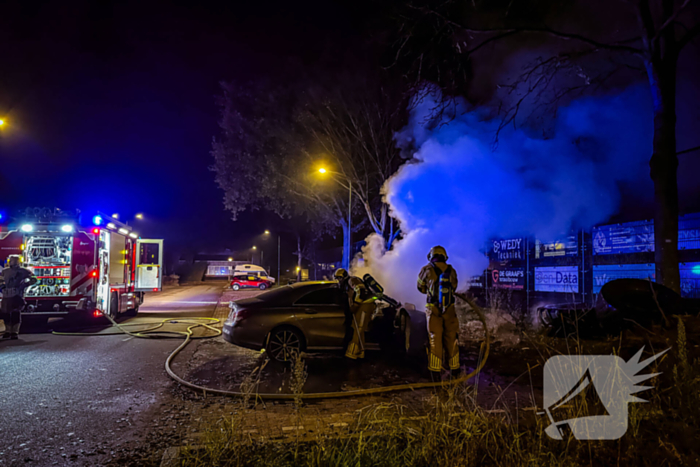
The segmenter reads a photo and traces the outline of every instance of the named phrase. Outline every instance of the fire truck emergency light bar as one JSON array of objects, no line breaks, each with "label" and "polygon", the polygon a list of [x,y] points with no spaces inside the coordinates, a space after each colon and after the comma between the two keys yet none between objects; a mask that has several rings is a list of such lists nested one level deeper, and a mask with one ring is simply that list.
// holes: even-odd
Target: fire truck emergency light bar
[{"label": "fire truck emergency light bar", "polygon": [[[53,224],[65,218],[66,223],[61,225],[60,230],[66,233],[70,233],[74,232],[77,218],[69,213],[55,209],[53,210],[37,208],[28,208],[25,215],[28,217],[35,217],[35,221],[27,219],[20,226],[21,231],[27,233],[37,231],[48,231],[49,227],[48,224]],[[100,228],[106,228],[136,240],[140,236],[127,225],[120,222],[116,219],[101,212],[97,212],[99,213],[92,217],[92,222],[96,227],[90,230],[94,234],[98,234]],[[104,225],[106,219],[110,220]]]},{"label": "fire truck emergency light bar", "polygon": [[127,225],[122,223],[113,217],[106,215],[102,212],[98,212],[92,219],[94,225],[101,226],[105,221],[105,219],[109,219],[109,220],[104,227],[110,230],[116,231],[123,235],[128,235],[131,239],[136,239],[140,236],[136,233],[131,231],[131,227]]}]

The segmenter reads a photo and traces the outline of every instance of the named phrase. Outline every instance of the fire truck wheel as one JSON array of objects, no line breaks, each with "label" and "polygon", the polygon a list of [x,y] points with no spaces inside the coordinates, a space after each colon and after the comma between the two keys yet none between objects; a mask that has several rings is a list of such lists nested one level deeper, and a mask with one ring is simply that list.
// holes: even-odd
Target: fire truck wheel
[{"label": "fire truck wheel", "polygon": [[114,319],[116,319],[119,313],[119,303],[118,294],[114,291],[111,295],[110,300],[110,309],[109,307],[110,313],[109,311],[110,316]]}]

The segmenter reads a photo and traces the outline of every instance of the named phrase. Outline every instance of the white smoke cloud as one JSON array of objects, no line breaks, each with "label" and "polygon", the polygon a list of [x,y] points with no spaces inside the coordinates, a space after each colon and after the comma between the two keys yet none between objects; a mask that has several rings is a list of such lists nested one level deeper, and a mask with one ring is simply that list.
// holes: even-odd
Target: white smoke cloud
[{"label": "white smoke cloud", "polygon": [[450,261],[457,270],[461,289],[465,289],[468,277],[481,273],[489,264],[483,254],[486,243],[494,237],[535,236],[543,240],[554,240],[573,228],[589,228],[594,224],[604,222],[617,211],[620,200],[620,183],[634,182],[637,196],[649,198],[651,191],[648,169],[652,133],[651,104],[646,88],[635,87],[614,96],[580,99],[559,110],[550,139],[542,139],[532,135],[543,134],[542,130],[507,128],[501,132],[498,144],[494,149],[494,137],[498,122],[485,119],[479,110],[469,110],[462,104],[455,117],[436,122],[429,117],[437,99],[426,99],[414,108],[408,125],[395,136],[401,148],[416,147],[412,160],[403,165],[386,183],[383,190],[392,215],[399,221],[403,234],[390,251],[385,251],[383,238],[371,234],[361,256],[355,260],[353,274],[369,272],[385,287],[387,294],[406,302],[421,304],[424,299],[416,290],[417,275],[431,247],[439,244],[447,249]]}]

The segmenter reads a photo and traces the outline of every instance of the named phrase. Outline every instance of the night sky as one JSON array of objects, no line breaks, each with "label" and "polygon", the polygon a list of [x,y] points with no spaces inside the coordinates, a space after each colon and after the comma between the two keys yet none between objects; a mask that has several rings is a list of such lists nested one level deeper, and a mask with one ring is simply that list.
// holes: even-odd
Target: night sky
[{"label": "night sky", "polygon": [[[172,249],[206,250],[243,249],[258,241],[253,235],[275,227],[275,216],[264,211],[243,214],[235,224],[223,209],[222,196],[209,169],[211,141],[219,132],[217,98],[220,80],[248,80],[263,76],[283,76],[288,70],[356,52],[367,39],[372,23],[385,18],[392,2],[233,2],[51,1],[47,2],[5,1],[0,16],[0,117],[8,120],[0,135],[0,211],[7,214],[32,205],[117,213],[128,222],[140,211],[146,218],[136,228],[144,237],[164,237]],[[698,47],[691,47],[680,64],[679,101],[678,150],[700,144],[697,138],[697,89],[687,92],[688,77],[694,75]],[[699,208],[694,171],[700,166],[698,152],[681,157],[684,169],[679,172],[681,203],[691,209]]]},{"label": "night sky", "polygon": [[137,212],[143,212],[147,220],[139,227],[146,236],[164,237],[174,246],[187,245],[195,249],[242,248],[253,240],[252,233],[273,227],[274,216],[263,212],[244,214],[236,224],[222,208],[222,196],[209,170],[211,138],[218,134],[216,98],[221,80],[244,80],[271,73],[281,73],[287,61],[310,62],[325,54],[342,52],[352,44],[366,19],[357,14],[359,2],[322,2],[301,4],[297,2],[225,2],[219,3],[119,1],[47,2],[39,8],[32,1],[4,2],[0,19],[0,114],[8,121],[0,138],[0,209],[8,213],[33,205],[120,213],[122,221],[132,219]]}]

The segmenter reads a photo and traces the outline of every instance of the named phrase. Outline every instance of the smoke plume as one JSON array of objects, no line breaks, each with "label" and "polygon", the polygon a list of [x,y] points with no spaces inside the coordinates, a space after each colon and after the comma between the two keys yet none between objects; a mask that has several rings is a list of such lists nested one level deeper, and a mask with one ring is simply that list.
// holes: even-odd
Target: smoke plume
[{"label": "smoke plume", "polygon": [[468,109],[465,103],[458,104],[458,112],[435,119],[430,117],[440,97],[435,95],[415,105],[408,125],[396,134],[397,146],[415,153],[385,184],[383,192],[393,217],[399,221],[403,236],[388,252],[380,235],[370,235],[361,256],[354,261],[353,274],[369,272],[386,288],[387,294],[405,302],[421,304],[424,300],[416,290],[417,275],[433,245],[443,245],[458,273],[460,289],[465,289],[469,276],[481,274],[488,262],[483,253],[489,239],[531,236],[545,241],[559,238],[574,228],[587,228],[607,220],[618,211],[622,191],[648,200],[651,192],[648,170],[652,133],[651,106],[648,90],[642,87],[633,87],[617,95],[580,99],[560,108],[546,139],[542,129],[502,129],[496,145],[494,139],[499,122],[485,117],[483,111]]}]

